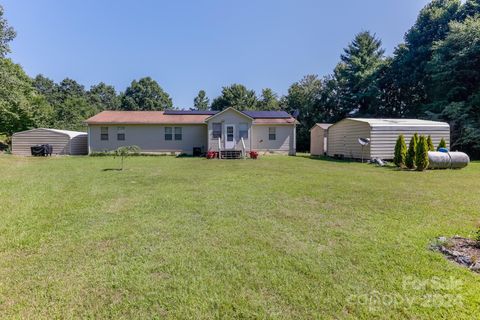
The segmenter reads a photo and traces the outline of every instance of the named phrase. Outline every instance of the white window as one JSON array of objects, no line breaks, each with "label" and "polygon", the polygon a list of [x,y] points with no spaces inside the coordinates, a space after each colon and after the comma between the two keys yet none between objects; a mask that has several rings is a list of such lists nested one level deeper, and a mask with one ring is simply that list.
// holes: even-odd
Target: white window
[{"label": "white window", "polygon": [[269,140],[276,140],[276,128],[274,127],[270,127],[269,130]]},{"label": "white window", "polygon": [[182,140],[182,127],[175,127],[174,129],[175,137],[174,135],[175,139],[176,140]]},{"label": "white window", "polygon": [[240,123],[239,126],[239,138],[249,139],[248,138],[248,124],[246,123]]},{"label": "white window", "polygon": [[213,123],[212,126],[212,136],[214,139],[221,138],[222,136],[222,123]]},{"label": "white window", "polygon": [[172,136],[172,127],[165,127],[165,140],[167,141],[171,141],[173,137]]},{"label": "white window", "polygon": [[101,127],[101,140],[105,141],[109,139],[108,131],[108,127]]},{"label": "white window", "polygon": [[120,141],[124,141],[125,139],[125,127],[117,127],[117,140]]}]

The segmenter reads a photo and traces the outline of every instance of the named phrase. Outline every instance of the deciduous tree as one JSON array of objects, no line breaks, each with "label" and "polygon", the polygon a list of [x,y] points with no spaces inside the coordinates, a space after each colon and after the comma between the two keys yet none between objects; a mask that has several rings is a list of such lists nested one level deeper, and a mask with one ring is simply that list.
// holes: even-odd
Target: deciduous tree
[{"label": "deciduous tree", "polygon": [[139,79],[139,81],[134,80],[121,96],[120,110],[137,111],[149,111],[171,109],[173,105],[171,98],[160,86],[156,81],[149,77]]}]

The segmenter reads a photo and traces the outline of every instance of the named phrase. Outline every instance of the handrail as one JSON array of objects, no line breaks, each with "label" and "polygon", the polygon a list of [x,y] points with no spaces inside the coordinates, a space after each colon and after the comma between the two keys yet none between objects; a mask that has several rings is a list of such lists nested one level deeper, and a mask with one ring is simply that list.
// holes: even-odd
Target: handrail
[{"label": "handrail", "polygon": [[242,153],[244,160],[246,157],[246,149],[245,142],[243,137],[241,137],[242,149]]}]

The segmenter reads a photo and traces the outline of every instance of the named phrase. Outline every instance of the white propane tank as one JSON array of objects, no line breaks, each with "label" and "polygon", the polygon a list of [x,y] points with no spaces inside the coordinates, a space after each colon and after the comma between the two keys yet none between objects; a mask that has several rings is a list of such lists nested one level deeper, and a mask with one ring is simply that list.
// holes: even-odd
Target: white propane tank
[{"label": "white propane tank", "polygon": [[470,160],[469,156],[462,152],[438,152],[428,151],[429,165],[429,169],[460,169],[465,167],[469,164]]}]

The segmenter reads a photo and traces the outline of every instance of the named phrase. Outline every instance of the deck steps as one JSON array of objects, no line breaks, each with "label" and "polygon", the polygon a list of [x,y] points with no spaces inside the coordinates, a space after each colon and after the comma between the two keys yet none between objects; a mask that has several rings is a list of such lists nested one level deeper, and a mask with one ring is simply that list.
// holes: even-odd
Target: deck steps
[{"label": "deck steps", "polygon": [[242,152],[238,150],[224,150],[220,152],[220,158],[223,159],[241,159],[242,157]]}]

